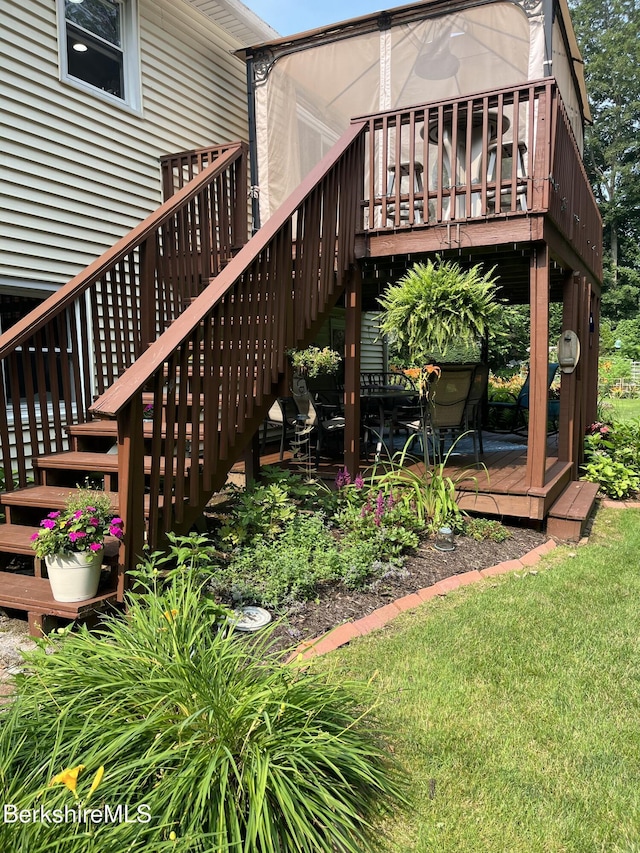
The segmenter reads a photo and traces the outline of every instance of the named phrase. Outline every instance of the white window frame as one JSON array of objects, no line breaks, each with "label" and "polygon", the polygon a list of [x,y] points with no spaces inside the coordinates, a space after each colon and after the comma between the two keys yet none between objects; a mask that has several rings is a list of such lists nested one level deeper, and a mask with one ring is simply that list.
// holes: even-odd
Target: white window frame
[{"label": "white window frame", "polygon": [[60,81],[84,92],[88,93],[122,109],[142,116],[141,75],[137,0],[115,0],[121,9],[124,90],[125,98],[120,98],[70,74],[68,70],[67,34],[65,11],[65,0],[56,0],[57,6],[59,61]]}]

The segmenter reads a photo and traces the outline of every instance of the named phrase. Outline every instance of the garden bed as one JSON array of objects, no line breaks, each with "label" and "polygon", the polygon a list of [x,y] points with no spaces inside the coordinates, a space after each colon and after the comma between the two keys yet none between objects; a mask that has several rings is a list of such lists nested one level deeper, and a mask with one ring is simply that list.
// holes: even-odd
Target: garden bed
[{"label": "garden bed", "polygon": [[430,541],[423,542],[413,555],[409,556],[404,565],[390,576],[375,582],[368,590],[350,590],[338,583],[322,585],[317,600],[295,604],[282,618],[282,623],[277,632],[283,643],[293,643],[317,637],[345,622],[358,619],[395,600],[453,575],[490,567],[506,560],[518,559],[548,539],[544,533],[532,529],[505,526],[511,535],[503,543],[489,540],[478,541],[466,536],[457,536],[455,551],[442,552],[435,549]]}]

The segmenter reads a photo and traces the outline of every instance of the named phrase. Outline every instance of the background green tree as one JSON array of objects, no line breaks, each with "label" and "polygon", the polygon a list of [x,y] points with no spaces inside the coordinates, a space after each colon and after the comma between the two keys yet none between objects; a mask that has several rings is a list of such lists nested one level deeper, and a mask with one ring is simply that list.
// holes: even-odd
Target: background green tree
[{"label": "background green tree", "polygon": [[640,77],[638,70],[640,63],[640,0],[573,0],[571,7],[574,24],[585,62],[586,81],[594,124],[586,129],[585,144],[585,164],[603,217],[605,253],[604,291],[602,313],[614,322],[635,316],[640,308]]}]

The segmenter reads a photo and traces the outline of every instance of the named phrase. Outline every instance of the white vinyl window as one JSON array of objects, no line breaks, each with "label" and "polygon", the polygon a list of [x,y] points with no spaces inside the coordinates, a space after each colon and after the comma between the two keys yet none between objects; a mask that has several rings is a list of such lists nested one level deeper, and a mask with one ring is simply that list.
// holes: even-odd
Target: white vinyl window
[{"label": "white vinyl window", "polygon": [[58,0],[59,6],[61,69],[61,80],[93,92],[109,100],[139,111],[140,107],[140,93],[137,26],[135,0]]}]

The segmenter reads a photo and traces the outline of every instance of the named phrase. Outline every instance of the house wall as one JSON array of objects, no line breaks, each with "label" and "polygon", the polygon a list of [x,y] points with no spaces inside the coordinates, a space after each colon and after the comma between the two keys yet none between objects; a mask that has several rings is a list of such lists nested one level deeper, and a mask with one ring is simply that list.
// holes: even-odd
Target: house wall
[{"label": "house wall", "polygon": [[0,187],[0,290],[23,285],[57,286],[69,280],[161,203],[160,155],[239,139],[248,140],[245,66],[233,53],[241,43],[182,0],[138,0],[142,108],[141,115],[60,81],[56,1],[52,0],[11,0],[0,4],[0,52],[5,66],[0,77],[2,180]]}]

